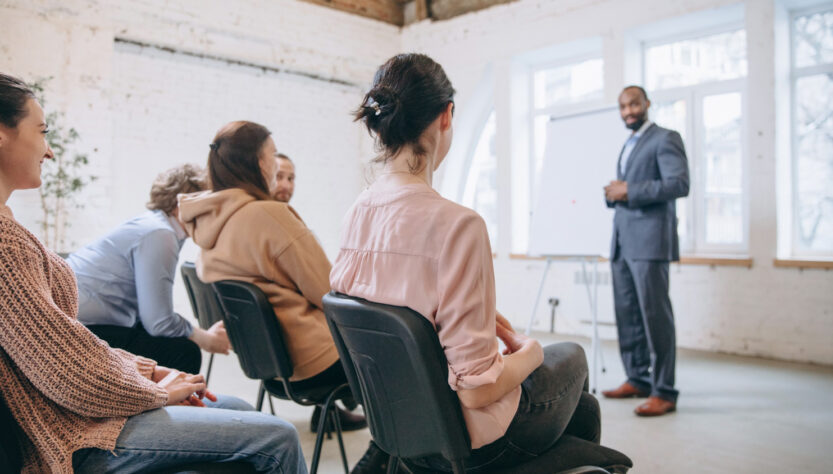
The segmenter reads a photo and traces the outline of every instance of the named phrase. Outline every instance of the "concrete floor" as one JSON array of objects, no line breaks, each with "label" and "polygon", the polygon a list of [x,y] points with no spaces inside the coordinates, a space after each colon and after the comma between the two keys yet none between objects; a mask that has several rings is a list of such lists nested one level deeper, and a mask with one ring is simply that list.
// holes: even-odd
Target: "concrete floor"
[{"label": "concrete floor", "polygon": [[[678,352],[677,383],[681,393],[676,413],[653,419],[637,418],[632,412],[639,400],[600,400],[602,412],[603,444],[624,452],[634,461],[633,473],[810,473],[833,472],[833,367],[824,367],[686,350]],[[242,374],[235,355],[216,357],[209,388],[215,392],[237,396],[254,404],[259,383],[248,379]],[[312,409],[274,399],[276,413],[296,426],[300,434],[307,461],[311,460],[315,437],[308,427]],[[602,347],[607,371],[599,376],[599,389],[614,387],[625,379],[615,342],[605,342]],[[344,434],[348,461],[352,467],[364,453],[370,438],[369,430],[363,430]],[[343,473],[336,440],[325,440],[319,473]],[[550,334],[536,333],[536,337],[545,344],[558,340]],[[589,360],[589,340],[576,340],[587,349]]]}]

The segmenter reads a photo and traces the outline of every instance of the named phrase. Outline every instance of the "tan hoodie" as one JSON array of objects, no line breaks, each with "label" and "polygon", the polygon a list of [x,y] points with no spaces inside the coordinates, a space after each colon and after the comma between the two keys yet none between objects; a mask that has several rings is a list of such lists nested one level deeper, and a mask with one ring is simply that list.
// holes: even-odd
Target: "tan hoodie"
[{"label": "tan hoodie", "polygon": [[292,207],[285,203],[257,200],[242,189],[229,189],[221,191],[180,195],[179,206],[180,219],[189,235],[201,249],[196,265],[198,275],[205,283],[228,279],[253,283],[264,292],[272,305],[285,333],[289,352],[294,364],[293,382],[317,375],[338,361],[338,355],[323,313],[322,297],[330,290],[329,279],[331,265],[316,239]]}]

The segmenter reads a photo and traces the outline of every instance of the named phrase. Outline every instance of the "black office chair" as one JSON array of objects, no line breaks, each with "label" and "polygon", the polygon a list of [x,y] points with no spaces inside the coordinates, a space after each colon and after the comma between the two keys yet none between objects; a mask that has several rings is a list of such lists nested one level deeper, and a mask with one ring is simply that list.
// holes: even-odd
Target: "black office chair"
[{"label": "black office chair", "polygon": [[[207,284],[201,281],[197,275],[194,262],[185,262],[180,267],[181,273],[193,312],[201,328],[207,330],[215,323],[222,320],[222,309],[212,288]],[[205,377],[207,386],[209,381],[215,353],[211,353],[209,359],[208,366]]]},{"label": "black office chair", "polygon": [[336,386],[323,386],[300,392],[295,390],[289,380],[295,371],[284,340],[283,331],[271,305],[265,295],[257,286],[246,282],[226,280],[212,283],[223,310],[225,324],[232,347],[237,354],[243,371],[249,378],[261,380],[268,394],[306,406],[314,405],[321,408],[315,447],[311,467],[312,474],[317,472],[321,449],[328,419],[335,428],[345,473],[349,472],[342,436],[340,420],[334,401],[350,394],[347,383]]},{"label": "black office chair", "polygon": [[[427,319],[407,308],[380,304],[331,292],[324,297],[325,314],[354,396],[361,399],[373,439],[382,450],[399,459],[413,472],[423,471],[407,462],[408,459],[440,454],[450,462],[455,473],[465,473],[464,462],[471,452],[470,441],[458,399],[447,383],[447,361],[435,330]],[[528,463],[501,473],[548,473],[563,472],[576,473],[609,472],[624,473],[633,465],[628,457],[618,452],[566,434],[551,450]],[[394,459],[389,464],[389,473],[395,473],[400,463]]]}]

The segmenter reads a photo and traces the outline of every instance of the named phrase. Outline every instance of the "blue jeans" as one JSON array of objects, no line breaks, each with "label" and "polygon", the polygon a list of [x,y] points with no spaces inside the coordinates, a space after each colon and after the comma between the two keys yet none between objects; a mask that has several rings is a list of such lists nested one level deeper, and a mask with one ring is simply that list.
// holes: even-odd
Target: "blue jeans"
[{"label": "blue jeans", "polygon": [[307,471],[297,432],[293,425],[274,416],[257,412],[247,403],[234,397],[218,396],[218,402],[206,401],[207,408],[172,406],[153,410],[130,417],[116,441],[116,448],[112,452],[88,447],[73,454],[73,467],[78,474],[111,472],[132,473],[164,469],[192,463],[237,461],[249,463],[259,472],[288,474],[303,473]]}]

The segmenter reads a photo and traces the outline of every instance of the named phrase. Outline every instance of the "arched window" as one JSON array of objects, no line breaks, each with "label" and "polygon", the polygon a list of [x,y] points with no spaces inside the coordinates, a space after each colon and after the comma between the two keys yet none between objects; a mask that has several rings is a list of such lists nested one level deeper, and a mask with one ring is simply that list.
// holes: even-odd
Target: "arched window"
[{"label": "arched window", "polygon": [[495,114],[492,110],[482,128],[471,158],[466,178],[461,201],[463,205],[468,207],[479,213],[485,221],[487,227],[492,248],[497,248],[498,226],[497,156],[495,146]]}]

